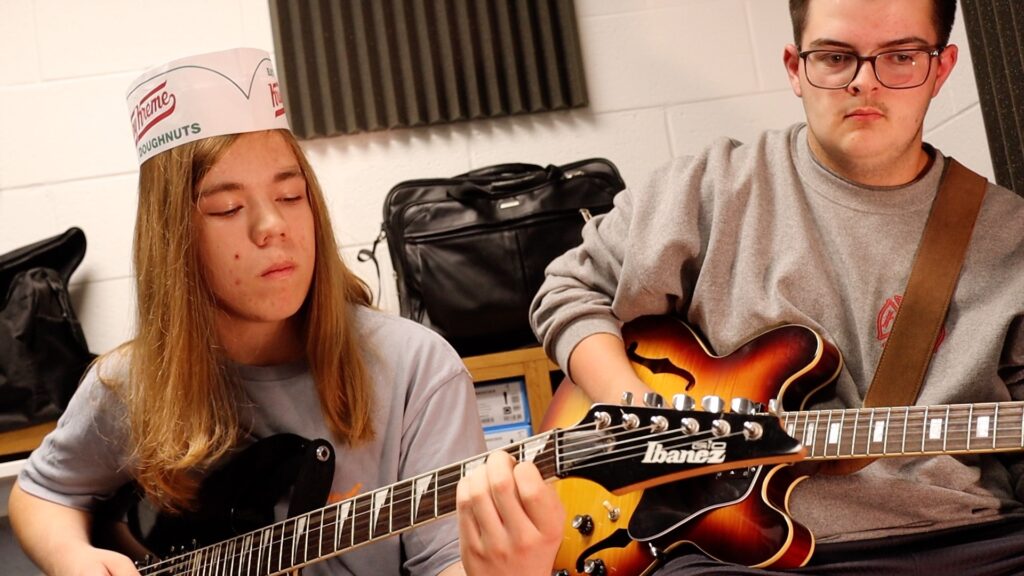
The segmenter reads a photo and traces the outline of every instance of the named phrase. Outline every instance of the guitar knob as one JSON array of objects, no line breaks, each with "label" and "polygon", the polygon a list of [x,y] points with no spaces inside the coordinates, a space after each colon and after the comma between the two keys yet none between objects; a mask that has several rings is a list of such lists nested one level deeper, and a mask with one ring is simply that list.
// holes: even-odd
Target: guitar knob
[{"label": "guitar knob", "polygon": [[587,560],[584,564],[584,573],[596,576],[606,576],[607,572],[604,564],[601,559],[594,559],[592,560]]},{"label": "guitar knob", "polygon": [[717,413],[723,412],[725,405],[724,400],[718,396],[710,395],[702,398],[701,404],[704,410],[708,412]]},{"label": "guitar knob", "polygon": [[643,397],[643,401],[645,406],[655,408],[660,408],[664,406],[664,401],[663,397],[659,394],[655,392],[646,392]]},{"label": "guitar knob", "polygon": [[755,404],[751,400],[744,398],[734,398],[731,402],[731,411],[735,413],[746,415],[750,415],[755,413]]},{"label": "guitar knob", "polygon": [[560,569],[552,572],[552,576],[570,576],[570,574],[568,570],[564,569]]},{"label": "guitar knob", "polygon": [[672,403],[674,409],[680,411],[690,411],[694,409],[695,405],[695,401],[691,396],[684,394],[677,394],[673,396]]},{"label": "guitar knob", "polygon": [[590,535],[594,529],[594,523],[592,517],[589,515],[576,515],[571,522],[571,526],[584,536]]}]

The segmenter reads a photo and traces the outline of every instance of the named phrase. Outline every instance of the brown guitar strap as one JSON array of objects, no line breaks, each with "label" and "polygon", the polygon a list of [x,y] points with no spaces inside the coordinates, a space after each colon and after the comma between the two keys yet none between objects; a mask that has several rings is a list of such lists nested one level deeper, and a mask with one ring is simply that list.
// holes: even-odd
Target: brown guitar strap
[{"label": "brown guitar strap", "polygon": [[[925,228],[908,282],[874,376],[863,403],[863,407],[909,406],[915,403],[948,311],[949,304],[956,285],[975,223],[987,186],[987,180],[947,156],[945,170]],[[821,470],[831,474],[848,474],[859,470],[875,460],[870,458],[828,462]]]}]

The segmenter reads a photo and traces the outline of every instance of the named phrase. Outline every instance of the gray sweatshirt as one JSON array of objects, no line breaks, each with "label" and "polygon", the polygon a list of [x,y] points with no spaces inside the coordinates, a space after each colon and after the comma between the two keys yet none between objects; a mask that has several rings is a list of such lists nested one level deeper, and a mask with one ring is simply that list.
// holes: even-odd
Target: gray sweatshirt
[{"label": "gray sweatshirt", "polygon": [[[890,328],[892,306],[901,298],[946,160],[937,150],[932,165],[915,181],[901,187],[867,188],[836,176],[816,161],[807,144],[805,124],[767,133],[747,145],[723,138],[697,156],[676,159],[655,173],[646,187],[620,192],[611,213],[593,219],[583,230],[583,245],[554,260],[532,306],[531,321],[548,354],[564,368],[574,347],[588,335],[604,332],[619,335],[619,324],[643,315],[671,313],[700,328],[716,354],[727,354],[763,330],[786,322],[814,328],[842,351],[845,364],[828,407],[860,407]],[[965,525],[1024,513],[1024,467],[1016,454],[882,459],[851,476],[815,476],[797,485],[790,502],[793,515],[824,542],[864,539]],[[990,184],[944,327],[944,335],[931,364],[917,404],[927,405],[1024,399],[1024,199],[1003,188]]]}]

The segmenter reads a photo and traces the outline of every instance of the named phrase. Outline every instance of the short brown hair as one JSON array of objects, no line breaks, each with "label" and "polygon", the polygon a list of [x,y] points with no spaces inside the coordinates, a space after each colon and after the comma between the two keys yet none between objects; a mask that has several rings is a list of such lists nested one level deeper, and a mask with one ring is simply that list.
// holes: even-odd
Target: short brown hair
[{"label": "short brown hair", "polygon": [[[957,0],[933,0],[933,22],[938,36],[937,47],[943,47],[947,45],[955,19]],[[796,46],[801,47],[802,34],[805,27],[808,8],[811,0],[790,0],[789,2],[795,42]]]}]

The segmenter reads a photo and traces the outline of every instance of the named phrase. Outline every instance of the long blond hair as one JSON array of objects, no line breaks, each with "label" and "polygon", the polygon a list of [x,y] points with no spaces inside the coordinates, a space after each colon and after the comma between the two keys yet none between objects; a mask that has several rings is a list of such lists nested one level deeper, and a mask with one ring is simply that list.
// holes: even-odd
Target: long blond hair
[{"label": "long blond hair", "polygon": [[[218,352],[212,292],[203,282],[195,222],[198,183],[239,136],[216,136],[179,146],[145,161],[140,170],[139,199],[134,243],[137,307],[136,336],[128,345],[130,364],[128,385],[113,384],[126,403],[129,435],[138,469],[137,480],[151,499],[168,511],[193,508],[201,473],[235,446],[243,432],[237,407],[241,391]],[[371,305],[369,289],[341,260],[320,186],[304,154],[290,131],[278,130],[293,151],[305,177],[315,224],[315,267],[309,291],[300,313],[305,336],[305,354],[328,426],[341,442],[354,443],[372,438],[371,407],[372,396],[353,326],[354,305]]]}]

